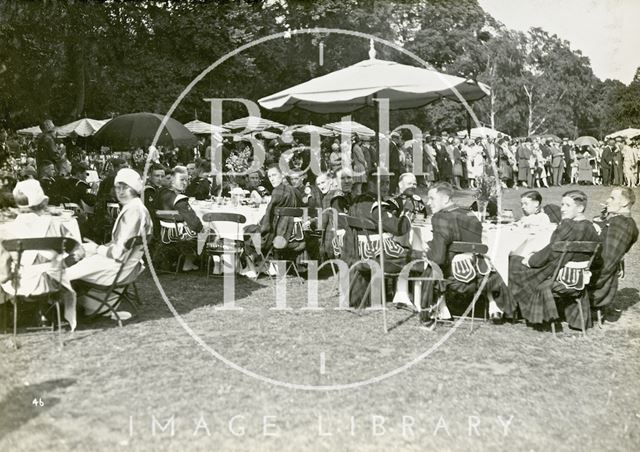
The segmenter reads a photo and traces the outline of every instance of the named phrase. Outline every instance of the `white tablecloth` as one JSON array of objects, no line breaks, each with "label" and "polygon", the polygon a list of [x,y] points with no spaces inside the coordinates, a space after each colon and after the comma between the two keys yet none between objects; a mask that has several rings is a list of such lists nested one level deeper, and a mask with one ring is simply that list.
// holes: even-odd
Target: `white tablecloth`
[{"label": "white tablecloth", "polygon": [[[78,224],[75,218],[67,216],[38,216],[34,214],[26,214],[19,217],[14,221],[0,223],[0,235],[1,239],[47,237],[70,237],[81,243],[81,236]],[[40,263],[36,260],[38,256],[49,258],[56,255],[49,252],[27,251],[23,253],[21,262],[19,294],[23,296],[44,294],[51,290],[50,279],[58,280],[59,276],[59,261],[55,260],[48,262]],[[62,295],[64,306],[64,317],[69,323],[72,330],[76,328],[76,295],[72,288],[69,280],[63,271],[62,278],[62,284],[65,289]],[[14,295],[12,280],[2,284],[2,288],[9,297]],[[0,295],[0,303],[4,302],[4,297]]]},{"label": "white tablecloth", "polygon": [[266,211],[267,204],[260,204],[257,208],[248,206],[219,205],[213,202],[205,201],[191,201],[190,203],[197,216],[202,220],[206,213],[214,213],[218,212],[242,214],[246,217],[246,222],[238,227],[233,222],[225,222],[203,223],[204,227],[210,226],[220,237],[235,240],[243,240],[243,227],[252,224],[259,224]]},{"label": "white tablecloth", "polygon": [[[508,277],[509,255],[513,254],[523,256],[540,250],[550,243],[550,239],[555,227],[541,228],[524,228],[513,224],[505,225],[483,224],[482,240],[488,247],[488,255],[496,269],[506,283],[508,283]],[[433,238],[431,225],[413,226],[413,247],[417,252]]]}]

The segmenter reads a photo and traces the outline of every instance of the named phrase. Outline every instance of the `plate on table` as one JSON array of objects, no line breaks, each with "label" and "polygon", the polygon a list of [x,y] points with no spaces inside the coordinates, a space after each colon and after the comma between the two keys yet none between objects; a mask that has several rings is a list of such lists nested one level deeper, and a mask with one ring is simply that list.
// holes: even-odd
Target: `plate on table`
[{"label": "plate on table", "polygon": [[488,223],[497,224],[508,224],[513,223],[513,220],[512,219],[504,218],[494,218],[487,220]]}]

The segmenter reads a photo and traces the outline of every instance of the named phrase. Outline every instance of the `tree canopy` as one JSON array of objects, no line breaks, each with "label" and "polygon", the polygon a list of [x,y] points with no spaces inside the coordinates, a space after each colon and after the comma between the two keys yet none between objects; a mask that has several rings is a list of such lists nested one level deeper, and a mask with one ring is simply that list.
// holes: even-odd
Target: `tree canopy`
[{"label": "tree canopy", "polygon": [[[15,128],[33,125],[48,117],[61,124],[84,116],[99,118],[137,111],[166,112],[185,87],[198,75],[220,57],[245,44],[264,36],[304,28],[322,27],[355,30],[395,42],[426,60],[437,70],[484,82],[492,86],[492,95],[472,105],[477,117],[486,124],[514,136],[549,133],[565,136],[592,135],[601,137],[623,127],[640,127],[640,69],[629,86],[613,80],[601,81],[594,75],[588,58],[570,47],[569,43],[536,27],[525,33],[511,31],[485,13],[475,0],[448,1],[444,0],[396,1],[326,0],[315,2],[291,0],[209,2],[204,0],[172,1],[70,1],[2,2],[0,8],[0,126]],[[233,57],[205,76],[183,100],[174,114],[177,120],[208,119],[209,105],[202,99],[213,97],[241,97],[253,100],[367,58],[368,44],[364,39],[345,35],[295,34],[263,43]],[[392,126],[408,122],[434,132],[459,130],[467,127],[466,111],[459,105],[445,100],[420,109],[392,113]],[[296,110],[288,113],[264,114],[282,123],[335,121],[337,115],[318,115]],[[396,50],[377,46],[377,57],[416,64]],[[240,105],[230,104],[225,110],[225,120],[245,115]],[[367,110],[357,113],[356,121],[370,124],[374,116]]]}]

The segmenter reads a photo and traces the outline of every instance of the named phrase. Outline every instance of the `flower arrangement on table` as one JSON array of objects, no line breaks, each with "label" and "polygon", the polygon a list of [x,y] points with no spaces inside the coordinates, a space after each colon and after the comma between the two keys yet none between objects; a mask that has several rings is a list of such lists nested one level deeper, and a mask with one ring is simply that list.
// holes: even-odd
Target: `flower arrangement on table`
[{"label": "flower arrangement on table", "polygon": [[[226,159],[225,164],[225,168],[232,173],[240,173],[246,172],[250,167],[253,154],[252,149],[247,146],[241,150],[232,152],[230,156]],[[233,174],[232,177],[236,177]]]},{"label": "flower arrangement on table", "polygon": [[240,176],[250,168],[253,154],[250,147],[247,146],[240,150],[233,151],[225,161],[224,165],[226,173],[224,176],[226,183],[224,181],[219,190],[221,196],[224,187],[228,187],[229,192],[240,185],[236,177]]},{"label": "flower arrangement on table", "polygon": [[501,212],[501,185],[495,176],[489,176],[483,173],[483,176],[477,179],[477,187],[475,190],[474,196],[476,200],[477,207],[480,214],[481,220],[484,220],[487,214],[487,207],[490,202],[496,203],[497,214]]}]

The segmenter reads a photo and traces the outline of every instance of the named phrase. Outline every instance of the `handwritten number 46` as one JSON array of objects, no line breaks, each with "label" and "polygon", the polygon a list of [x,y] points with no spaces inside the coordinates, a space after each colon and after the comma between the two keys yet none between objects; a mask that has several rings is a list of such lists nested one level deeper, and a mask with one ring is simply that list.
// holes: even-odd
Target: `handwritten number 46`
[{"label": "handwritten number 46", "polygon": [[32,406],[33,405],[37,407],[43,407],[44,405],[44,403],[41,398],[34,398],[32,402]]}]

